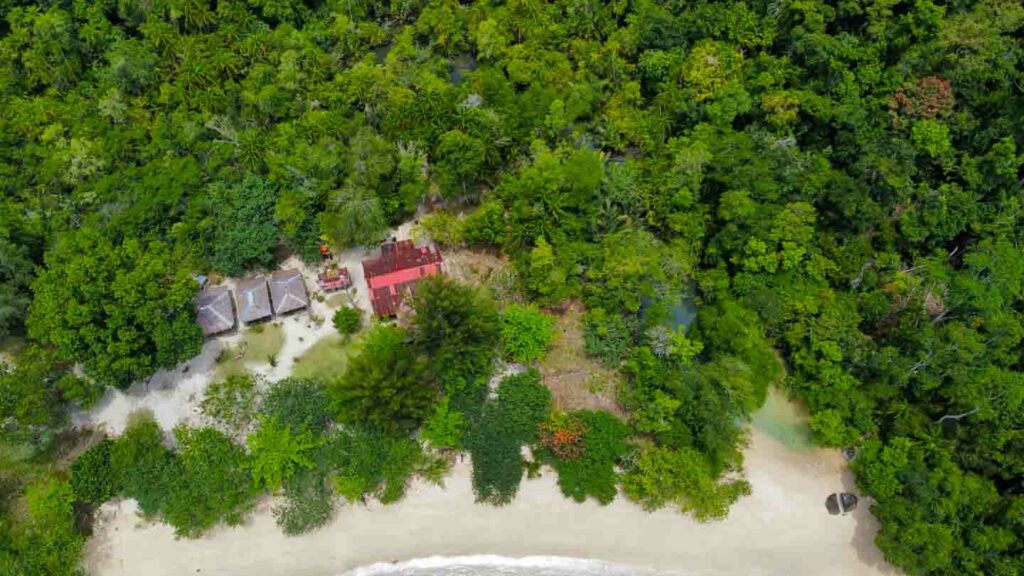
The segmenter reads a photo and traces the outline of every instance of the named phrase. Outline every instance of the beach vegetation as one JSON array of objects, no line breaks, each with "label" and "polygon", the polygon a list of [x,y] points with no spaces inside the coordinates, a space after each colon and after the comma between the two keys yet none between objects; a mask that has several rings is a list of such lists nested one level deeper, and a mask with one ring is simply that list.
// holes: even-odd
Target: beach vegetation
[{"label": "beach vegetation", "polygon": [[200,408],[206,417],[229,430],[239,431],[244,430],[250,425],[256,416],[259,404],[261,391],[264,385],[259,376],[244,373],[230,376],[224,379],[210,383],[205,390],[203,399],[200,404]]},{"label": "beach vegetation", "polygon": [[409,335],[401,328],[383,325],[376,327],[367,333],[361,344],[359,353],[351,359],[344,375],[328,384],[328,393],[336,416],[342,423],[399,432],[413,430],[432,414],[439,397],[439,391],[430,372],[429,360],[414,347],[408,345]]},{"label": "beach vegetation", "polygon": [[275,417],[264,417],[256,431],[247,438],[246,442],[252,458],[251,467],[253,485],[265,487],[274,493],[300,468],[312,468],[314,463],[311,457],[312,453],[318,446],[320,442],[307,427],[303,426],[296,431]]},{"label": "beach vegetation", "polygon": [[73,462],[69,479],[69,484],[72,490],[76,501],[99,506],[120,492],[120,486],[116,485],[117,478],[111,466],[111,454],[114,443],[111,439],[105,437],[93,445]]},{"label": "beach vegetation", "polygon": [[619,478],[617,467],[623,464],[631,450],[628,440],[631,434],[630,427],[608,412],[582,410],[568,415],[556,415],[542,426],[537,456],[539,460],[549,463],[558,473],[558,485],[564,495],[580,502],[591,496],[603,505],[613,501],[618,492]]},{"label": "beach vegetation", "polygon": [[262,418],[275,420],[280,424],[296,432],[308,430],[316,434],[322,434],[332,422],[329,398],[325,387],[319,379],[288,377],[269,385],[258,410]]}]

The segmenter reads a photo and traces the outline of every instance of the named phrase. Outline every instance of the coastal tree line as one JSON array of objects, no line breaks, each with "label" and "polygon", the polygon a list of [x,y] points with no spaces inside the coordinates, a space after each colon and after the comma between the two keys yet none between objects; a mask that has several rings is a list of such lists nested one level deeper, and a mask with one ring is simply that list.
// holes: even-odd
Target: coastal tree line
[{"label": "coastal tree line", "polygon": [[[302,531],[330,516],[330,496],[398,498],[410,474],[436,477],[441,450],[470,452],[478,498],[504,503],[539,462],[551,465],[566,496],[608,501],[618,488],[648,508],[671,504],[702,518],[719,518],[748,487],[736,477],[745,421],[775,383],[809,405],[814,438],[823,445],[859,448],[852,466],[882,525],[877,542],[889,560],[910,574],[1018,575],[1024,568],[1024,384],[1021,379],[1022,235],[1024,8],[1008,0],[849,2],[598,0],[423,1],[293,0],[33,2],[0,0],[0,338],[20,342],[0,370],[0,569],[17,574],[60,574],[74,569],[89,505],[124,494],[187,536],[241,517],[257,491],[282,489],[287,498],[276,514],[286,531]],[[170,451],[159,429],[144,419],[69,464],[67,411],[194,356],[202,342],[190,308],[196,270],[233,274],[271,265],[282,249],[313,259],[322,240],[339,247],[377,241],[426,201],[437,208],[421,225],[441,245],[501,251],[514,265],[522,309],[450,282],[432,285],[419,297],[414,326],[374,328],[349,368],[330,382],[226,383],[225,402],[267,388],[263,401],[224,410],[226,421],[210,429],[178,429]],[[544,314],[568,300],[585,304],[585,350],[625,377],[618,399],[627,421],[599,412],[557,413],[531,371],[489,386],[496,354],[529,363],[545,353]],[[689,332],[666,321],[674,302],[691,286],[701,309]],[[317,407],[282,399],[300,386]],[[201,494],[214,485],[230,495],[211,503]],[[533,446],[533,462],[524,466],[520,446]],[[381,402],[380,386],[394,391],[395,404]]]}]

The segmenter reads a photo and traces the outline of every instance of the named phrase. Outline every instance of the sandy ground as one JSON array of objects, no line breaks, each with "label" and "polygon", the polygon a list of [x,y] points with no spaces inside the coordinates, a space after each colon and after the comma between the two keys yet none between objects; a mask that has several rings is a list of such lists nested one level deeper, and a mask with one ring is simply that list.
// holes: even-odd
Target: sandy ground
[{"label": "sandy ground", "polygon": [[636,567],[690,575],[805,576],[897,574],[882,559],[872,542],[877,526],[864,501],[850,516],[828,516],[823,503],[828,493],[853,487],[840,456],[830,451],[795,452],[755,430],[746,456],[747,474],[754,493],[737,504],[726,521],[701,525],[668,509],[650,514],[621,499],[606,508],[592,502],[580,505],[563,498],[555,486],[555,475],[547,470],[540,479],[525,481],[515,502],[501,509],[472,503],[468,463],[457,465],[444,488],[417,483],[403,501],[392,506],[342,507],[327,527],[302,537],[287,538],[274,523],[266,502],[239,528],[218,528],[200,540],[176,540],[169,526],[144,523],[134,515],[134,502],[109,503],[102,508],[86,556],[86,566],[92,576],[214,574],[229,576],[328,576],[378,561],[399,561],[436,555],[452,556],[490,554],[514,557],[544,555],[600,559]]}]

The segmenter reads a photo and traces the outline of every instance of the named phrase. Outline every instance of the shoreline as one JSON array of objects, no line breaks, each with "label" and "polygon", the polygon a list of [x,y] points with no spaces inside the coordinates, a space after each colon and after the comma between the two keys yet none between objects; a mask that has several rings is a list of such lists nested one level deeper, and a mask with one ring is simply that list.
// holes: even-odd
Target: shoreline
[{"label": "shoreline", "polygon": [[146,522],[133,514],[134,501],[108,503],[99,510],[93,536],[87,544],[84,565],[92,576],[211,574],[230,576],[333,576],[378,563],[430,558],[492,555],[515,558],[545,556],[603,561],[635,569],[691,575],[726,576],[802,576],[899,574],[883,560],[873,541],[877,526],[866,500],[849,516],[829,516],[823,502],[832,491],[853,491],[853,479],[837,451],[795,451],[753,428],[744,466],[754,493],[734,505],[727,520],[702,524],[669,509],[648,513],[621,497],[606,507],[589,500],[581,505],[562,496],[556,485],[557,474],[547,468],[539,479],[525,479],[515,500],[504,508],[475,504],[471,489],[468,463],[457,463],[445,480],[445,488],[414,481],[403,501],[390,505],[338,506],[331,523],[307,535],[287,538],[273,521],[270,499],[264,499],[240,527],[219,526],[198,540],[177,540],[168,525]]}]

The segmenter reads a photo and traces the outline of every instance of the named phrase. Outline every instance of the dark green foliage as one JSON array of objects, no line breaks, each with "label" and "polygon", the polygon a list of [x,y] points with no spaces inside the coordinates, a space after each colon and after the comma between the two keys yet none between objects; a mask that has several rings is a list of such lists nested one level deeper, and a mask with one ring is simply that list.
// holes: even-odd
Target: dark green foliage
[{"label": "dark green foliage", "polygon": [[274,219],[274,207],[278,197],[278,188],[263,178],[252,177],[237,185],[214,185],[208,193],[213,251],[211,259],[214,267],[227,275],[240,276],[248,269],[269,267],[274,263],[273,252],[279,241],[278,229]]},{"label": "dark green foliage", "polygon": [[552,399],[550,390],[540,382],[540,375],[534,368],[524,373],[510,375],[502,380],[497,389],[497,403],[505,423],[505,432],[523,444],[529,444],[536,440],[540,423],[546,420],[550,409]]},{"label": "dark green foliage", "polygon": [[539,373],[532,371],[508,377],[499,385],[497,398],[487,402],[467,433],[466,444],[470,451],[473,465],[472,480],[477,500],[499,506],[507,504],[515,497],[522,478],[524,461],[521,456],[522,446],[536,439],[539,425],[546,419],[550,409],[551,397],[550,391],[539,382]]},{"label": "dark green foliage", "polygon": [[170,479],[172,487],[164,506],[163,513],[164,519],[173,526],[177,535],[193,538],[200,536],[208,529],[222,522],[232,525],[240,524],[244,515],[251,507],[255,495],[250,482],[250,460],[242,448],[229,437],[212,428],[195,429],[179,426],[174,432],[178,448],[176,473]]},{"label": "dark green foliage", "polygon": [[328,390],[334,410],[341,422],[393,431],[406,431],[414,429],[431,414],[440,394],[430,374],[426,358],[408,345],[406,333],[397,327],[380,326],[369,332],[362,343],[359,354],[351,360],[345,375],[330,384]]},{"label": "dark green foliage", "polygon": [[319,380],[289,377],[272,384],[264,396],[260,406],[260,412],[264,417],[277,419],[280,423],[296,432],[307,429],[316,434],[323,432],[331,421],[329,401],[324,385]]},{"label": "dark green foliage", "polygon": [[333,482],[336,492],[351,502],[364,500],[370,496],[376,497],[383,503],[395,502],[403,497],[408,483],[424,459],[419,446],[412,439],[379,432],[358,429],[336,435],[325,447],[325,455],[330,467],[334,472]]},{"label": "dark green foliage", "polygon": [[43,348],[32,346],[20,353],[15,367],[0,360],[0,429],[9,434],[20,436],[32,436],[31,430],[38,427],[59,425],[62,421],[57,384],[61,377],[61,371],[53,353]]},{"label": "dark green foliage", "polygon": [[111,454],[114,443],[111,439],[105,438],[92,446],[73,462],[69,482],[75,497],[77,501],[95,505],[100,505],[115,496],[120,490],[120,486],[116,484],[118,478],[111,466]]},{"label": "dark green foliage", "polygon": [[634,342],[634,335],[635,329],[626,318],[618,314],[610,314],[602,308],[596,308],[588,311],[584,319],[584,341],[586,352],[600,359],[606,366],[614,368],[630,355]]},{"label": "dark green foliage", "polygon": [[559,476],[558,484],[563,494],[582,503],[589,495],[603,504],[609,504],[616,496],[619,477],[615,468],[628,453],[629,447],[626,441],[630,434],[629,427],[611,414],[604,412],[580,411],[571,415],[579,419],[585,428],[582,445],[583,454],[575,458],[563,457],[550,453],[543,455],[557,471]]},{"label": "dark green foliage", "polygon": [[63,238],[58,248],[48,253],[47,266],[33,284],[35,295],[28,322],[32,337],[53,346],[63,361],[83,363],[87,373],[101,383],[125,387],[136,380],[147,377],[159,368],[172,366],[195,355],[202,343],[202,334],[194,319],[192,300],[198,286],[185,271],[174,267],[168,247],[160,242],[145,243],[132,238],[117,246],[92,229],[87,228]]},{"label": "dark green foliage", "polygon": [[412,300],[412,306],[416,312],[413,322],[412,334],[413,344],[430,358],[433,371],[441,381],[446,390],[451,391],[488,374],[500,336],[499,318],[494,303],[470,286],[460,284],[440,276],[435,276],[420,282]]},{"label": "dark green foliage", "polygon": [[343,306],[336,311],[332,317],[332,323],[339,333],[346,335],[351,335],[358,331],[361,325],[362,319],[362,313],[356,308],[347,306]]},{"label": "dark green foliage", "polygon": [[116,482],[122,489],[124,496],[137,499],[140,512],[148,516],[157,516],[166,506],[177,483],[183,474],[180,461],[163,446],[163,433],[150,415],[135,415],[122,436],[118,438],[111,449],[110,462],[115,474]]}]

